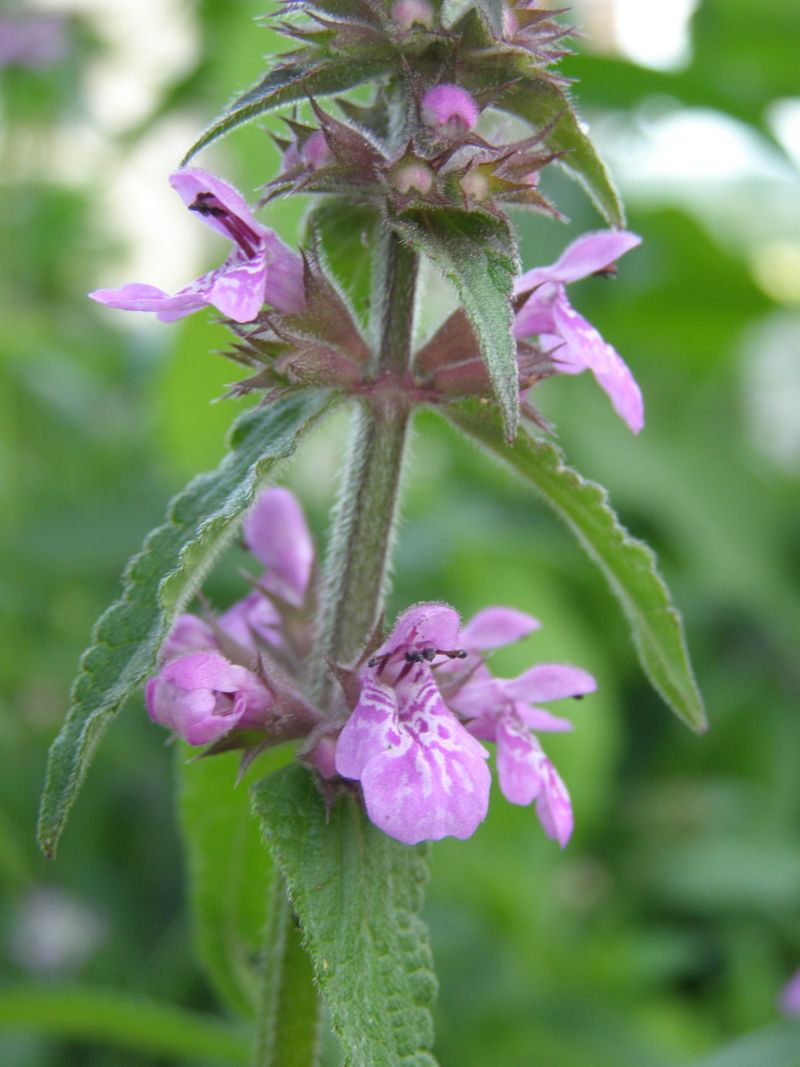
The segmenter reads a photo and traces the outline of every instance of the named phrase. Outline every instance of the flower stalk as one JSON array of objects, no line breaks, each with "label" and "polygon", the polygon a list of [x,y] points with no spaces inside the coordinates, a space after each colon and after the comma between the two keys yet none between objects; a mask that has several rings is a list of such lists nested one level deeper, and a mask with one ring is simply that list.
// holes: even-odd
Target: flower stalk
[{"label": "flower stalk", "polygon": [[[354,415],[350,452],[332,522],[314,666],[314,691],[322,704],[330,700],[332,680],[327,669],[327,662],[349,663],[358,655],[375,629],[383,609],[391,563],[391,550],[398,511],[403,465],[410,423],[410,406],[400,390],[384,390],[361,402]],[[407,372],[412,346],[418,265],[418,256],[391,233],[384,236],[375,269],[374,332],[378,334],[373,369],[374,379],[396,379],[400,385]]]}]

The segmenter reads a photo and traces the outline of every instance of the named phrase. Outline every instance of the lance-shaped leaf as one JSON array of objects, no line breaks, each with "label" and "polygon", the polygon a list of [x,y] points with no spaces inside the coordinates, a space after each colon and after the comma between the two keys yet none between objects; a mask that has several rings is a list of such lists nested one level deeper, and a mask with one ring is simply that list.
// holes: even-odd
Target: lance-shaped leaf
[{"label": "lance-shaped leaf", "polygon": [[131,560],[125,572],[123,595],[98,620],[71,693],[71,704],[65,723],[50,749],[46,782],[39,815],[39,842],[46,855],[53,856],[68,813],[80,787],[104,727],[152,669],[158,649],[176,615],[194,594],[214,559],[234,533],[239,519],[278,463],[292,453],[302,433],[311,426],[331,402],[329,393],[317,391],[283,397],[268,408],[244,415],[234,426],[231,437],[232,450],[216,471],[196,478],[171,502],[166,523],[148,536],[141,552]]},{"label": "lance-shaped leaf", "polygon": [[263,847],[257,820],[253,817],[248,789],[244,786],[235,787],[240,755],[234,751],[205,759],[191,759],[188,745],[178,748],[179,816],[187,863],[191,918],[197,954],[218,997],[229,1010],[249,1018],[255,1014],[259,986],[258,963],[262,945],[272,867],[268,851]]},{"label": "lance-shaped leaf", "polygon": [[568,173],[581,182],[600,212],[611,226],[621,228],[626,223],[623,206],[608,171],[588,135],[583,129],[570,99],[560,86],[544,78],[525,78],[499,97],[495,106],[516,115],[529,123],[537,130],[546,129],[543,141],[551,152],[560,153],[559,162]]},{"label": "lance-shaped leaf", "polygon": [[424,252],[454,286],[475,333],[502,415],[506,437],[511,441],[516,431],[519,407],[519,382],[513,326],[512,296],[514,279],[518,271],[517,249],[512,233],[504,221],[477,213],[453,209],[432,211],[419,208],[405,212],[394,219],[393,224],[402,238],[418,251]]},{"label": "lance-shaped leaf", "polygon": [[275,67],[257,84],[233,101],[190,148],[181,163],[184,167],[201,150],[233,129],[279,107],[311,96],[320,97],[347,90],[379,75],[387,68],[387,55],[379,54],[370,59],[360,56],[356,62],[349,56],[326,57],[310,53],[302,55],[293,62],[288,62]]},{"label": "lance-shaped leaf", "polygon": [[587,480],[566,465],[558,447],[534,438],[523,428],[512,445],[506,445],[500,423],[486,408],[467,400],[446,410],[452,423],[507,464],[532,486],[573,532],[589,556],[598,564],[626,614],[641,664],[650,681],[671,709],[694,730],[702,731],[707,727],[703,702],[692,671],[680,615],[672,603],[650,547],[632,537],[619,522],[602,487]]},{"label": "lance-shaped leaf", "polygon": [[430,1052],[433,1036],[431,1009],[436,989],[427,934],[419,915],[426,876],[425,849],[401,845],[370,824],[353,795],[341,795],[329,811],[309,772],[298,765],[269,776],[254,788],[255,809],[263,821],[266,839],[287,882],[291,902],[300,921],[317,982],[343,1049],[345,1067],[436,1067]]}]

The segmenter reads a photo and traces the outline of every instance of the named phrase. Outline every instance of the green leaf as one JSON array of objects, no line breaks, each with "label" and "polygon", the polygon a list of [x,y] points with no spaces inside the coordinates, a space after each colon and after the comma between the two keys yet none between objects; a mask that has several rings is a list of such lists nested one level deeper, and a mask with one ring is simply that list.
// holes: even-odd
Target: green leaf
[{"label": "green leaf", "polygon": [[713,1054],[698,1061],[694,1067],[758,1067],[800,1067],[800,1020],[791,1019],[766,1027],[740,1038]]},{"label": "green leaf", "polygon": [[383,73],[387,65],[386,55],[378,55],[370,61],[361,56],[355,62],[352,57],[316,58],[312,54],[297,61],[280,65],[271,70],[259,83],[233,101],[192,146],[181,161],[181,166],[186,166],[199,151],[235,128],[277,108],[296,101],[305,101],[308,96],[321,97],[348,90]]},{"label": "green leaf", "polygon": [[37,1036],[50,1035],[101,1044],[113,1044],[146,1055],[151,1062],[176,1059],[191,1064],[217,1062],[228,1066],[249,1064],[249,1041],[247,1036],[230,1025],[194,1012],[132,994],[96,987],[70,985],[65,987],[20,987],[0,993],[0,1031],[29,1032]]},{"label": "green leaf", "polygon": [[607,169],[597,152],[589,136],[583,129],[570,99],[562,88],[543,78],[526,78],[519,87],[515,87],[498,99],[496,106],[525,120],[537,130],[550,127],[543,141],[552,152],[564,153],[559,160],[560,165],[582,184],[600,212],[611,226],[620,228],[625,225],[624,211],[620,198]]},{"label": "green leaf", "polygon": [[257,1004],[259,983],[258,963],[267,915],[268,890],[272,877],[272,865],[268,851],[263,846],[258,824],[252,813],[248,788],[236,784],[240,753],[233,752],[191,761],[189,747],[181,744],[177,757],[180,825],[186,851],[191,915],[196,952],[221,1002],[232,1012],[252,1018]]},{"label": "green leaf", "polygon": [[275,880],[270,908],[270,920],[266,938],[262,997],[261,1022],[256,1059],[257,1067],[315,1067],[318,1058],[320,1029],[320,999],[314,984],[311,960],[303,945],[300,927],[289,900],[284,879],[278,875]]},{"label": "green leaf", "polygon": [[512,445],[506,445],[498,420],[480,404],[465,402],[445,412],[457,427],[506,463],[536,489],[558,516],[568,525],[586,551],[603,572],[628,619],[641,664],[650,681],[671,709],[690,727],[700,732],[707,727],[703,702],[691,668],[681,617],[670,600],[669,592],[657,569],[656,559],[647,545],[631,537],[619,522],[602,487],[585,479],[565,464],[560,450],[548,442],[535,439],[523,428]]},{"label": "green leaf", "polygon": [[39,818],[39,842],[46,855],[53,856],[67,816],[79,790],[104,727],[152,669],[158,649],[176,615],[192,597],[216,557],[235,532],[239,520],[266,479],[274,473],[278,462],[293,453],[300,435],[314,423],[330,403],[329,393],[317,392],[288,395],[268,407],[245,415],[235,423],[231,435],[232,450],[216,471],[196,478],[170,504],[166,523],[148,535],[141,552],[131,560],[125,572],[123,595],[98,620],[71,693],[71,706],[61,731],[51,747]]},{"label": "green leaf", "polygon": [[308,219],[308,226],[317,236],[321,245],[324,262],[341,288],[345,291],[362,323],[367,324],[372,285],[372,273],[373,253],[377,239],[376,231],[379,221],[378,212],[374,207],[354,204],[333,198],[313,210]]},{"label": "green leaf", "polygon": [[427,933],[419,915],[427,874],[424,848],[403,846],[370,824],[357,801],[351,794],[341,795],[329,811],[309,772],[296,764],[265,779],[254,788],[255,809],[263,821],[265,835],[288,884],[290,898],[301,923],[317,981],[343,1049],[347,1067],[436,1067],[430,1051],[433,1039],[431,1010],[436,988]]},{"label": "green leaf", "polygon": [[436,212],[420,208],[407,212],[393,220],[393,225],[402,238],[418,251],[424,252],[455,287],[475,333],[482,356],[486,364],[503,419],[506,438],[512,439],[517,428],[519,408],[519,382],[513,326],[512,298],[514,279],[518,271],[516,244],[507,223],[476,213],[450,209]]}]

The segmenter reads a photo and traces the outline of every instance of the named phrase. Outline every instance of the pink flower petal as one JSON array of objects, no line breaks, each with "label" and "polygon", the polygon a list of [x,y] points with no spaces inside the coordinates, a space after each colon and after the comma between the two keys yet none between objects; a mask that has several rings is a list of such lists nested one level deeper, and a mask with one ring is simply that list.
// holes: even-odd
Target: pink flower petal
[{"label": "pink flower petal", "polygon": [[571,802],[564,783],[532,734],[511,713],[503,717],[498,725],[497,738],[497,765],[501,791],[511,803],[526,805],[536,801],[537,815],[548,837],[556,839],[563,849],[572,834],[573,825]]},{"label": "pink flower petal", "polygon": [[281,618],[275,606],[258,590],[254,590],[230,607],[219,619],[219,626],[230,638],[245,649],[257,652],[259,639],[275,647],[282,647]]},{"label": "pink flower petal", "polygon": [[292,314],[302,311],[305,306],[304,271],[301,257],[290,249],[273,233],[268,231],[264,238],[267,267],[265,289],[265,300],[279,311]]},{"label": "pink flower petal", "polygon": [[208,295],[208,302],[212,304],[224,315],[236,322],[249,322],[256,318],[264,303],[267,272],[266,255],[263,249],[250,259],[243,259],[239,254],[235,254],[218,273]]},{"label": "pink flower petal", "polygon": [[595,691],[597,687],[595,679],[587,672],[569,665],[555,664],[539,664],[516,678],[505,682],[504,687],[506,693],[511,699],[532,703],[546,702],[571,697],[582,696]]},{"label": "pink flower petal", "polygon": [[397,702],[393,688],[380,682],[372,672],[367,672],[363,685],[358,704],[340,734],[336,749],[336,769],[344,778],[359,779],[368,763],[391,747],[404,752],[411,744],[411,738],[401,731],[397,722]]},{"label": "pink flower petal", "polygon": [[509,802],[524,806],[530,804],[538,796],[541,786],[541,762],[543,755],[541,748],[531,733],[512,714],[505,714],[496,723],[496,759],[499,782],[502,793]]},{"label": "pink flower petal", "polygon": [[531,707],[521,702],[515,702],[514,711],[521,723],[531,730],[541,732],[571,732],[574,727],[570,720],[556,716],[545,710],[537,707]]},{"label": "pink flower petal", "polygon": [[262,492],[245,519],[243,528],[244,538],[248,548],[267,569],[260,583],[267,589],[294,606],[301,606],[304,601],[314,561],[314,545],[300,504],[288,488],[274,487]]},{"label": "pink flower petal", "polygon": [[[185,168],[170,175],[170,183],[188,208],[194,203],[198,195],[209,193],[216,197],[232,215],[237,217],[256,233],[262,235],[268,232],[252,214],[246,201],[234,186],[223,179],[200,168]],[[204,223],[230,240],[230,230],[212,215],[199,215]]]},{"label": "pink flower petal", "polygon": [[413,606],[402,613],[397,620],[391,634],[375,654],[377,658],[386,653],[400,649],[433,647],[445,650],[454,650],[458,648],[460,620],[457,611],[448,605],[436,602],[425,602]]},{"label": "pink flower petal", "polygon": [[[568,358],[573,366],[582,362],[593,374],[601,387],[608,395],[615,409],[634,433],[638,433],[644,425],[643,400],[638,386],[630,370],[615,350],[603,340],[597,330],[571,307],[565,296],[555,302],[553,310],[556,328],[568,351]],[[553,357],[558,363],[559,355],[558,351]]]},{"label": "pink flower petal", "polygon": [[218,644],[215,634],[209,625],[193,614],[185,613],[177,618],[169,634],[161,646],[159,660],[163,663],[191,652],[199,651],[218,650]]},{"label": "pink flower petal", "polygon": [[157,287],[143,283],[128,283],[116,289],[98,289],[88,294],[90,298],[105,305],[116,309],[163,313],[168,312],[176,312],[182,315],[190,313],[205,306],[206,301],[194,293],[184,292],[171,296]]},{"label": "pink flower petal", "polygon": [[521,276],[515,284],[515,294],[527,292],[544,283],[568,284],[612,267],[621,256],[641,243],[639,235],[624,231],[605,230],[584,234],[570,244],[555,263],[549,266],[535,268]]},{"label": "pink flower petal", "polygon": [[465,650],[486,651],[509,644],[521,639],[540,627],[540,622],[530,615],[514,609],[496,606],[485,609],[473,616],[462,630],[460,641]]},{"label": "pink flower petal", "polygon": [[419,665],[416,680],[402,683],[399,694],[399,721],[405,737],[404,743],[387,749],[367,763],[361,776],[368,815],[373,822],[390,835],[408,844],[450,836],[465,838],[471,835],[487,813],[490,777],[486,762],[488,753],[458,722],[446,707],[426,666]]}]

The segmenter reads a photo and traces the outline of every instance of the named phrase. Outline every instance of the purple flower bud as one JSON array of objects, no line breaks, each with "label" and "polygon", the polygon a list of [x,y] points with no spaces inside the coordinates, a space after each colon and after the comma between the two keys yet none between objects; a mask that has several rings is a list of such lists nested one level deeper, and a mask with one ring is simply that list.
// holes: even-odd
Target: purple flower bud
[{"label": "purple flower bud", "polygon": [[217,639],[211,627],[205,622],[193,614],[185,613],[177,618],[169,634],[161,646],[159,659],[162,664],[191,652],[202,651],[218,651],[219,647]]},{"label": "purple flower bud", "polygon": [[432,4],[427,0],[396,0],[391,9],[391,15],[395,22],[404,30],[411,30],[415,25],[419,25],[426,29],[432,29],[434,13]]},{"label": "purple flower bud", "polygon": [[154,721],[175,731],[190,744],[197,746],[215,742],[235,728],[262,725],[273,701],[272,695],[260,679],[244,667],[232,664],[217,652],[195,652],[170,661],[147,684],[145,693],[148,712]]},{"label": "purple flower bud", "polygon": [[303,162],[312,170],[317,170],[331,163],[335,157],[328,144],[324,134],[321,130],[317,130],[309,136],[303,147],[301,154]]},{"label": "purple flower bud", "polygon": [[263,491],[244,520],[244,538],[248,548],[267,569],[260,582],[263,587],[293,606],[300,607],[304,601],[314,561],[314,545],[301,507],[294,495],[286,488],[274,487]]},{"label": "purple flower bud", "polygon": [[431,190],[434,180],[434,174],[431,168],[422,160],[409,159],[400,163],[392,173],[391,179],[394,186],[401,194],[406,195],[413,190],[423,195],[427,194]]},{"label": "purple flower bud", "polygon": [[464,196],[473,201],[479,203],[487,199],[490,193],[490,185],[488,177],[481,170],[475,169],[470,169],[459,180],[459,184]]},{"label": "purple flower bud", "polygon": [[441,84],[427,91],[421,100],[420,113],[423,123],[441,135],[448,137],[461,137],[476,125],[480,112],[477,102],[467,91],[456,85],[450,84]]}]

